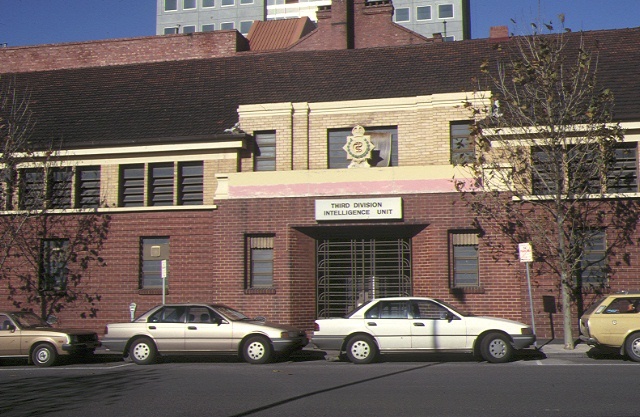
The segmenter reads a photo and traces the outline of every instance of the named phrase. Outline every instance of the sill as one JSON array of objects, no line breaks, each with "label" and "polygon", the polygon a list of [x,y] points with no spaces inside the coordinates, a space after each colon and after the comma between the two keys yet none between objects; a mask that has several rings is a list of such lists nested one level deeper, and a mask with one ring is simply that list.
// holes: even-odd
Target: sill
[{"label": "sill", "polygon": [[486,290],[482,287],[455,287],[449,289],[450,294],[484,294]]},{"label": "sill", "polygon": [[[139,289],[139,295],[162,295],[163,291],[162,292],[162,288],[145,288],[147,289],[142,288],[144,289]],[[167,289],[165,293],[165,294],[169,294],[169,289]]]},{"label": "sill", "polygon": [[265,294],[276,294],[276,288],[248,288],[244,290],[244,293],[248,295]]}]

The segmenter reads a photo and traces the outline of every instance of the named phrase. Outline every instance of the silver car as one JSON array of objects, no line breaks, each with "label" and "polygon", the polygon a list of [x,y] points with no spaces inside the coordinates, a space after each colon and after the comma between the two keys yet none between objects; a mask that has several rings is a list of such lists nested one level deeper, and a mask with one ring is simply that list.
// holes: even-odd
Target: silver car
[{"label": "silver car", "polygon": [[275,354],[285,354],[301,349],[309,342],[304,331],[291,327],[267,322],[261,318],[251,319],[240,312],[224,305],[190,304],[168,304],[156,306],[132,322],[108,324],[102,342],[103,346],[109,351],[122,353],[124,357],[128,357],[134,362],[142,365],[156,362],[158,355],[231,354],[237,354],[248,363],[259,364],[270,362]]}]

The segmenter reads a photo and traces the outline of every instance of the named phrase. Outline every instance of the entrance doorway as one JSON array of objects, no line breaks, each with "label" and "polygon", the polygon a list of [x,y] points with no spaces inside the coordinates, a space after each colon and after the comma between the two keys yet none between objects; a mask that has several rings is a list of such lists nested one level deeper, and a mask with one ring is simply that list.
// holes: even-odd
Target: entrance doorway
[{"label": "entrance doorway", "polygon": [[387,240],[385,239],[370,238],[366,239],[331,239],[317,240],[317,318],[340,317],[364,302],[374,298],[411,295],[412,282],[411,265],[411,239],[405,238]]}]

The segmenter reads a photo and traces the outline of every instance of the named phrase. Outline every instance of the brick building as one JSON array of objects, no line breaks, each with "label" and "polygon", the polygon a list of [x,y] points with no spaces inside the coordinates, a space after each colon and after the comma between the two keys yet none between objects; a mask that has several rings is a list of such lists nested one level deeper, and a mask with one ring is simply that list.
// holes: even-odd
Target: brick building
[{"label": "brick building", "polygon": [[[91,268],[80,284],[98,298],[90,305],[74,302],[58,314],[61,325],[101,329],[109,322],[129,320],[129,304],[136,303],[138,314],[161,302],[224,302],[247,313],[311,329],[315,318],[340,315],[368,297],[405,294],[438,297],[475,314],[487,314],[530,322],[524,268],[506,259],[493,259],[472,224],[472,216],[453,186],[452,138],[468,134],[469,114],[461,105],[472,93],[479,63],[500,53],[493,38],[451,43],[436,42],[371,48],[250,53],[186,59],[49,69],[3,73],[0,82],[27,89],[35,123],[31,137],[36,144],[52,141],[61,149],[49,171],[67,173],[56,185],[68,199],[48,213],[71,219],[97,213],[111,216],[108,234],[100,254],[107,266]],[[599,82],[615,90],[618,119],[627,131],[626,141],[636,144],[640,137],[640,80],[628,76],[629,67],[640,60],[640,29],[584,32],[586,41],[599,44]],[[543,296],[558,297],[552,276],[539,276],[533,294],[539,336],[548,338],[561,320],[545,310]],[[637,262],[635,257],[611,279],[611,289],[637,287]],[[348,168],[360,148],[348,145],[365,137],[375,146],[364,168]],[[454,268],[460,248],[475,268],[462,274]],[[53,176],[42,173],[31,186],[50,189]],[[0,287],[0,308],[11,308],[7,286]],[[71,226],[46,239],[67,240]],[[18,165],[18,176],[24,177],[33,166]],[[11,295],[28,309],[23,293]]]}]

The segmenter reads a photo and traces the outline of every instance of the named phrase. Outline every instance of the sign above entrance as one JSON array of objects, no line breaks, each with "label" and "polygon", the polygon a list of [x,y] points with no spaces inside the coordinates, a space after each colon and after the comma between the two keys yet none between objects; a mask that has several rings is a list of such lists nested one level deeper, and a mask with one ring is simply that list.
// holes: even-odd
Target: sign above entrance
[{"label": "sign above entrance", "polygon": [[315,219],[324,221],[331,220],[369,220],[392,219],[403,219],[402,197],[394,197],[390,198],[364,198],[350,199],[328,200],[315,200]]}]

